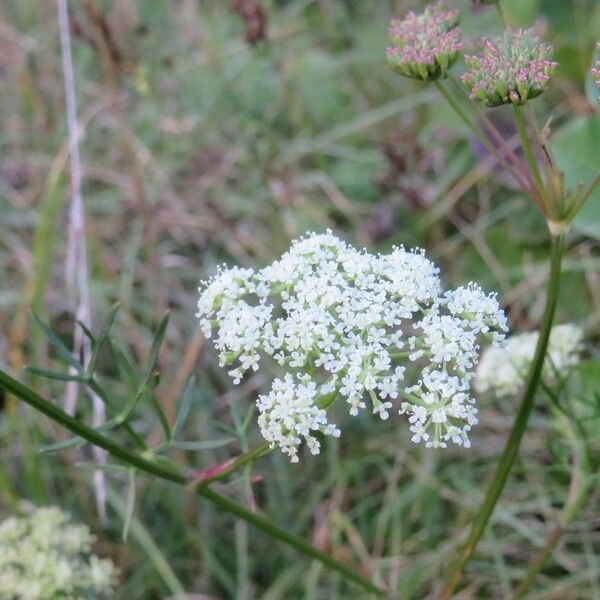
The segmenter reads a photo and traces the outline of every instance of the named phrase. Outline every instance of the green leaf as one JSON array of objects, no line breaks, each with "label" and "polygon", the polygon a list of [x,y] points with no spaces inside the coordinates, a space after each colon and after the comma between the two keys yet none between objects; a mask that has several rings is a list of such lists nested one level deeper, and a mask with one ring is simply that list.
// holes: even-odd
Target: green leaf
[{"label": "green leaf", "polygon": [[[47,454],[56,452],[81,445],[81,444],[86,443],[85,439],[79,436],[75,436],[66,440],[44,447],[39,450],[40,453]],[[95,429],[96,432],[101,433],[111,430],[118,425],[117,421],[113,419],[102,424],[102,425]]]},{"label": "green leaf", "polygon": [[76,360],[71,351],[53,331],[50,327],[45,324],[33,311],[31,314],[36,322],[48,338],[53,347],[56,349],[61,359],[66,363],[74,367],[80,372],[82,372],[82,365]]},{"label": "green leaf", "polygon": [[129,468],[129,482],[127,498],[127,502],[124,514],[124,521],[122,535],[122,541],[126,543],[134,515],[135,509],[136,487],[136,481],[135,477],[136,471],[134,468]]},{"label": "green leaf", "polygon": [[119,308],[119,303],[115,303],[112,307],[99,333],[97,338],[93,344],[92,354],[88,368],[88,374],[92,374],[95,370],[100,350],[107,338],[110,329],[113,323]]},{"label": "green leaf", "polygon": [[150,394],[150,401],[153,408],[158,418],[164,433],[166,441],[171,439],[171,433],[169,424],[165,414],[154,394]]},{"label": "green leaf", "polygon": [[95,343],[95,338],[93,334],[89,328],[82,322],[82,321],[78,320],[76,322],[81,328],[86,336],[87,336],[93,346]]},{"label": "green leaf", "polygon": [[31,366],[27,366],[26,371],[31,374],[49,379],[67,381],[76,381],[84,383],[88,382],[87,376],[78,374],[72,374],[65,372],[60,372],[50,371],[43,369]]},{"label": "green leaf", "polygon": [[[600,169],[600,162],[598,152],[600,145],[600,118],[597,114],[590,117],[573,121],[558,131],[552,140],[551,145],[558,167],[564,172],[566,184],[570,189],[575,189],[578,184],[588,185]],[[573,222],[574,226],[580,231],[596,239],[600,239],[600,186],[592,194]]]},{"label": "green leaf", "polygon": [[122,378],[125,379],[134,385],[138,384],[138,378],[131,363],[125,354],[116,344],[112,339],[109,339],[109,347],[116,365]]},{"label": "green leaf", "polygon": [[169,313],[166,313],[162,319],[155,333],[151,349],[148,358],[142,381],[145,383],[149,381],[153,374],[153,371],[164,336],[169,318]]},{"label": "green leaf", "polygon": [[174,441],[178,437],[189,414],[194,395],[194,391],[196,379],[193,375],[189,380],[180,401],[174,425],[171,432],[171,437]]},{"label": "green leaf", "polygon": [[237,440],[231,436],[230,438],[225,438],[203,441],[173,441],[171,445],[179,449],[186,450],[208,450],[223,447]]}]

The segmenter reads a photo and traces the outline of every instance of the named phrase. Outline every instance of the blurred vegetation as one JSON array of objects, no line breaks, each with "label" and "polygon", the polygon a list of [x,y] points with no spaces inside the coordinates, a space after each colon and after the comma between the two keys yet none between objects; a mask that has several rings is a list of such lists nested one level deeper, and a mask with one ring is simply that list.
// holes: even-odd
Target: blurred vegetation
[{"label": "blurred vegetation", "polygon": [[[395,245],[421,246],[440,266],[449,286],[475,280],[500,294],[515,331],[535,329],[543,306],[546,245],[545,224],[534,208],[493,165],[432,89],[397,77],[384,66],[388,19],[420,4],[412,1],[262,0],[259,13],[222,0],[83,0],[70,3],[79,113],[94,326],[99,327],[115,301],[122,303],[114,333],[132,364],[145,364],[155,327],[166,310],[172,311],[158,363],[163,377],[155,395],[171,422],[186,385],[193,396],[179,461],[201,470],[255,445],[260,436],[249,413],[264,382],[258,375],[234,390],[198,331],[194,315],[198,284],[222,262],[251,266],[269,263],[304,231],[332,229],[353,243],[383,251]],[[515,404],[484,402],[472,449],[429,450],[410,445],[408,427],[398,418],[382,424],[369,416],[334,415],[344,434],[340,440],[328,440],[323,453],[292,466],[276,451],[221,488],[224,493],[259,506],[276,521],[342,560],[358,564],[404,598],[433,598],[481,498],[513,417]],[[65,437],[47,421],[4,397],[0,417],[0,514],[9,514],[21,497],[37,504],[58,504],[95,528],[101,551],[119,563],[125,575],[117,598],[165,598],[186,591],[190,598],[359,598],[361,594],[330,573],[168,484],[139,478],[128,542],[120,541],[130,484],[126,470],[108,470],[109,516],[102,524],[94,510],[90,448],[40,455],[38,449]],[[69,179],[61,63],[55,3],[0,0],[0,117],[2,122],[0,168],[0,362],[60,403],[64,388],[21,371],[27,365],[51,368],[58,358],[29,316],[30,309],[52,325],[69,347],[74,325],[64,273]],[[467,576],[461,598],[507,598],[555,523],[569,490],[574,443],[546,402],[540,399],[517,466]],[[599,167],[600,127],[598,92],[586,80],[600,26],[600,4],[594,0],[505,0],[507,12],[514,24],[538,24],[555,47],[560,66],[550,91],[533,106],[552,132],[554,146],[569,177],[580,180]],[[585,428],[594,473],[599,450],[600,197],[594,197],[570,236],[558,320],[584,324],[588,358],[565,393]],[[539,599],[600,599],[600,494],[596,485],[527,597]],[[500,31],[495,11],[458,0],[448,3],[463,9],[464,34],[478,36]],[[161,442],[161,426],[150,412],[139,411],[140,432],[154,445]],[[116,399],[126,393],[112,362],[103,354],[98,361]],[[499,127],[511,127],[502,109],[490,113]],[[79,397],[80,417],[89,415],[89,398]]]}]

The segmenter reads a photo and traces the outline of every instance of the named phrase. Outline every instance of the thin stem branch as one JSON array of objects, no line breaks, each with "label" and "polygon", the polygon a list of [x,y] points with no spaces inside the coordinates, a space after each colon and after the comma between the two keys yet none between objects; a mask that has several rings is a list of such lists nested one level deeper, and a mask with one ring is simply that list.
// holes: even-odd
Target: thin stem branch
[{"label": "thin stem branch", "polygon": [[522,188],[531,196],[530,184],[523,178],[521,173],[511,165],[485,135],[465,112],[440,81],[435,81],[436,86],[448,104],[473,133],[490,154],[492,154],[496,159],[515,179]]},{"label": "thin stem branch", "polygon": [[530,143],[528,134],[522,109],[518,105],[513,105],[515,118],[519,135],[525,156],[539,191],[544,195],[544,200],[547,201],[545,197],[545,187],[537,162],[536,158]]},{"label": "thin stem branch", "polygon": [[496,5],[496,8],[503,26],[506,30],[510,30],[511,28],[509,23],[504,9],[502,5],[502,0],[499,0]]},{"label": "thin stem branch", "polygon": [[[519,182],[520,184],[525,186],[524,190],[531,195],[530,184],[528,180],[530,177],[526,167],[516,153],[509,143],[498,130],[491,120],[481,108],[474,104],[470,103],[478,118],[501,150],[505,155],[511,159],[515,173],[519,173],[525,183]],[[469,98],[460,82],[454,75],[449,74],[449,79],[453,84],[457,92],[461,94],[465,99]]]},{"label": "thin stem branch", "polygon": [[451,570],[447,583],[443,590],[441,599],[450,600],[459,581],[463,570],[473,554],[498,501],[518,452],[533,407],[536,394],[540,381],[558,298],[562,260],[565,244],[564,235],[552,239],[550,274],[544,312],[540,327],[540,332],[533,360],[528,373],[520,407],[484,500],[473,521],[468,539],[457,561]]},{"label": "thin stem branch", "polygon": [[[104,449],[115,458],[142,471],[182,486],[192,483],[192,479],[179,471],[160,463],[151,461],[131,451],[81,422],[0,369],[0,388],[4,389],[62,426],[96,446]],[[222,509],[253,525],[273,538],[294,548],[305,555],[318,561],[369,592],[378,596],[384,596],[384,591],[362,576],[353,568],[340,562],[289,532],[279,527],[263,515],[251,511],[244,506],[218,493],[208,486],[194,486],[195,492]]]},{"label": "thin stem branch", "polygon": [[234,472],[242,468],[248,464],[259,458],[269,451],[269,442],[264,442],[255,448],[248,451],[219,465],[210,468],[193,474],[190,485],[196,488],[207,486],[212,483],[223,479]]}]

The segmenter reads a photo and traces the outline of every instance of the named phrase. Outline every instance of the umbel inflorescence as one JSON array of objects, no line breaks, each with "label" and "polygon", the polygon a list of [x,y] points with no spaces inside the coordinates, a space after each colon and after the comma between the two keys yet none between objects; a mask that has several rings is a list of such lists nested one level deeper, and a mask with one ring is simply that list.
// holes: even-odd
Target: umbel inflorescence
[{"label": "umbel inflorescence", "polygon": [[[475,386],[479,392],[491,391],[498,397],[513,396],[523,386],[530,366],[533,360],[539,332],[529,332],[510,337],[504,348],[489,348],[484,352],[477,371]],[[580,362],[583,348],[583,332],[580,327],[572,324],[562,324],[552,328],[542,374],[543,380],[547,385],[552,385],[557,379],[566,377],[571,369]]]},{"label": "umbel inflorescence", "polygon": [[513,32],[506,32],[503,36],[494,40],[486,39],[482,54],[471,56],[464,56],[468,71],[461,77],[471,92],[471,98],[479,100],[487,106],[495,106],[509,104],[521,105],[543,93],[549,85],[550,79],[557,65],[551,58],[553,49],[550,44],[542,43],[532,30],[520,30]]},{"label": "umbel inflorescence", "polygon": [[90,551],[95,538],[87,526],[73,524],[68,515],[55,507],[44,507],[35,510],[26,516],[8,518],[0,524],[0,600],[43,600],[54,599],[77,600],[108,600],[113,597],[113,590],[118,572],[111,561],[99,558]]},{"label": "umbel inflorescence", "polygon": [[[213,338],[222,366],[231,365],[229,373],[238,384],[248,369],[257,370],[264,356],[272,357],[285,373],[274,380],[270,391],[257,399],[259,425],[264,438],[297,461],[299,444],[304,440],[313,454],[320,452],[316,432],[337,437],[341,431],[327,420],[326,409],[338,398],[344,399],[352,416],[367,407],[384,420],[393,408],[408,416],[413,442],[425,442],[428,446],[445,447],[450,442],[469,447],[468,432],[477,421],[477,410],[468,389],[479,357],[479,339],[484,338],[501,345],[507,322],[494,295],[486,295],[475,283],[446,292],[442,288],[437,267],[420,252],[395,247],[390,254],[376,255],[357,250],[328,232],[320,236],[312,233],[294,243],[280,259],[260,270],[236,268],[224,269],[201,286],[197,312],[204,334]],[[418,368],[407,370],[413,362]]]},{"label": "umbel inflorescence", "polygon": [[[600,60],[596,60],[592,68],[592,74],[594,81],[599,88],[600,86]],[[600,51],[600,42],[597,42],[596,46],[598,51],[599,49]]]},{"label": "umbel inflorescence", "polygon": [[407,77],[429,81],[445,77],[449,68],[454,64],[459,57],[463,47],[461,31],[458,27],[459,19],[459,12],[455,10],[446,10],[442,2],[426,7],[422,15],[410,11],[403,20],[396,19],[391,21],[388,32],[394,45],[386,50],[386,56],[389,66],[396,72]]}]

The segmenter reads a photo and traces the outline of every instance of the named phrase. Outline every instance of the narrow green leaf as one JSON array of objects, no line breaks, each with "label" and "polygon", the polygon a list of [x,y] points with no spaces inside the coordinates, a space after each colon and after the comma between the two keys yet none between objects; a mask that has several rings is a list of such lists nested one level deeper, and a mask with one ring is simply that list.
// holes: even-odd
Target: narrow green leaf
[{"label": "narrow green leaf", "polygon": [[113,340],[109,338],[109,347],[113,358],[121,376],[132,384],[137,385],[138,379],[134,369],[131,363],[125,354],[116,344]]},{"label": "narrow green leaf", "polygon": [[169,424],[165,414],[157,399],[154,394],[150,394],[150,402],[158,418],[164,433],[166,441],[167,440],[171,439],[171,433]]},{"label": "narrow green leaf", "polygon": [[178,449],[189,450],[206,450],[220,448],[236,441],[236,438],[230,437],[232,438],[225,438],[203,441],[174,441],[170,444]]},{"label": "narrow green leaf", "polygon": [[142,381],[148,382],[152,376],[153,372],[158,356],[159,351],[164,337],[169,318],[169,313],[166,313],[162,319],[154,335],[152,346],[148,358]]},{"label": "narrow green leaf", "polygon": [[49,379],[67,381],[76,381],[84,383],[88,382],[88,377],[83,375],[77,374],[71,374],[67,372],[59,372],[51,371],[31,366],[27,366],[25,370],[29,373],[37,376],[42,377]]},{"label": "narrow green leaf", "polygon": [[88,374],[92,374],[95,370],[100,350],[107,338],[119,308],[120,304],[117,302],[112,307],[106,319],[103,324],[96,340],[93,345],[92,354],[90,359],[90,363],[88,367]]},{"label": "narrow green leaf", "polygon": [[32,312],[32,316],[39,326],[47,336],[50,342],[54,347],[63,361],[77,369],[80,373],[82,370],[82,365],[76,360],[71,351],[60,339],[36,314]]},{"label": "narrow green leaf", "polygon": [[171,438],[174,439],[178,438],[184,424],[188,417],[194,395],[193,392],[195,387],[196,379],[193,375],[189,380],[180,401],[174,425],[171,434]]},{"label": "narrow green leaf", "polygon": [[[48,454],[56,452],[80,445],[87,442],[85,439],[79,436],[74,437],[39,449],[39,453]],[[107,421],[94,430],[99,433],[109,431],[118,425],[118,421],[114,420]]]},{"label": "narrow green leaf", "polygon": [[89,328],[81,321],[77,319],[76,323],[80,326],[84,333],[88,338],[93,346],[95,343],[95,338],[93,334]]},{"label": "narrow green leaf", "polygon": [[133,468],[129,468],[129,482],[126,508],[125,506],[124,522],[122,534],[122,541],[126,543],[134,514],[135,509],[136,487],[136,480],[135,475],[137,471]]}]

